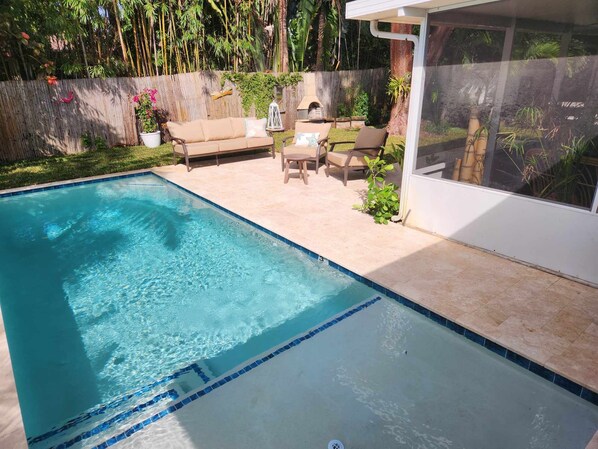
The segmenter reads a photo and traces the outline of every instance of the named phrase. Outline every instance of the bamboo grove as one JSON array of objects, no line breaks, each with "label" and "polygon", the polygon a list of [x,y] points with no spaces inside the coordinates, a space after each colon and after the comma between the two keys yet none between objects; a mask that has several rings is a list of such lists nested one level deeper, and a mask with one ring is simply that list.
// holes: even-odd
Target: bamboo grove
[{"label": "bamboo grove", "polygon": [[269,70],[283,72],[292,71],[349,69],[378,67],[386,64],[387,44],[372,38],[358,22],[345,21],[343,16],[346,0],[56,0],[49,2],[34,0],[0,0],[0,80],[49,78],[68,78],[165,75],[203,70],[259,71]]}]

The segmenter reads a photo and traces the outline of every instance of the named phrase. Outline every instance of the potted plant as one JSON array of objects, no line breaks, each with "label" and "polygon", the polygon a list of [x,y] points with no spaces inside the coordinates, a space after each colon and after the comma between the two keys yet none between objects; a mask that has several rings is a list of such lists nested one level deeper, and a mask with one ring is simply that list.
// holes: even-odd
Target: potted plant
[{"label": "potted plant", "polygon": [[138,94],[133,97],[133,102],[135,106],[135,113],[139,123],[140,129],[140,135],[144,145],[150,148],[155,148],[159,146],[161,142],[161,136],[158,124],[157,115],[156,99],[157,89],[153,89],[146,88]]}]

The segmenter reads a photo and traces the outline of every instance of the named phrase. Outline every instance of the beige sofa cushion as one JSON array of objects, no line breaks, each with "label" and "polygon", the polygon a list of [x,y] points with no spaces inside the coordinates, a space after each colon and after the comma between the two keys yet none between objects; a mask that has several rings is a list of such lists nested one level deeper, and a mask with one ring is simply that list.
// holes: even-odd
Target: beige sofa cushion
[{"label": "beige sofa cushion", "polygon": [[233,138],[233,131],[231,123],[230,118],[223,118],[225,119],[207,120],[202,120],[202,126],[206,141],[224,140]]},{"label": "beige sofa cushion", "polygon": [[233,139],[220,140],[211,142],[211,143],[218,144],[219,148],[219,152],[229,152],[248,149],[247,148],[246,138],[237,138]]},{"label": "beige sofa cushion", "polygon": [[[317,147],[298,146],[294,145],[284,147],[284,155],[297,154],[303,154],[315,159],[317,152]],[[326,155],[326,150],[321,149],[320,154],[320,158]]]},{"label": "beige sofa cushion", "polygon": [[[327,161],[335,165],[339,166],[344,167],[347,161],[348,153],[332,152],[327,153]],[[354,155],[351,159],[349,163],[349,167],[355,167],[353,168],[362,167],[367,167],[367,163],[365,160],[363,153],[354,153]]]},{"label": "beige sofa cushion", "polygon": [[299,121],[295,123],[295,134],[293,138],[293,144],[296,143],[296,137],[298,133],[319,133],[318,141],[328,137],[331,127],[331,123],[321,123],[301,122]]},{"label": "beige sofa cushion", "polygon": [[230,117],[229,119],[231,124],[232,132],[232,138],[238,138],[245,137],[246,130],[245,123],[246,118]]},{"label": "beige sofa cushion", "polygon": [[[189,156],[196,156],[217,154],[219,150],[219,146],[217,143],[209,142],[199,142],[195,143],[191,143],[186,145]],[[178,154],[184,156],[183,146],[179,144],[174,144],[174,151]]]},{"label": "beige sofa cushion", "polygon": [[187,142],[202,142],[206,140],[204,134],[201,122],[204,120],[196,120],[188,122],[173,122],[171,121],[167,122],[167,127],[169,132],[172,137],[183,139]]},{"label": "beige sofa cushion", "polygon": [[246,138],[247,146],[249,148],[258,148],[270,146],[274,144],[274,139],[271,137],[254,137],[252,138]]}]

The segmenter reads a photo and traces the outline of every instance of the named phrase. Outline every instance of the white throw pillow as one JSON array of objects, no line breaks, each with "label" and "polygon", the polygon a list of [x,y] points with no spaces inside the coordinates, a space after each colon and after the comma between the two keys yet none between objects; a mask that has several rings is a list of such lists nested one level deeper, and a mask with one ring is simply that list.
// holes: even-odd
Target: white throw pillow
[{"label": "white throw pillow", "polygon": [[313,147],[317,147],[320,133],[297,133],[296,138],[295,145],[298,146]]},{"label": "white throw pillow", "polygon": [[245,137],[247,138],[264,137],[268,137],[266,130],[267,119],[246,119],[245,121],[246,129],[246,133]]}]

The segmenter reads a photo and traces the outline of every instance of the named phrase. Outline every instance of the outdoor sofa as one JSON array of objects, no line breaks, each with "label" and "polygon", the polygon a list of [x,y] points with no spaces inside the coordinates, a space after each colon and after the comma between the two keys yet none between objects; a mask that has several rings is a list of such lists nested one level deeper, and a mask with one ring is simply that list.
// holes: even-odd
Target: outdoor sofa
[{"label": "outdoor sofa", "polygon": [[248,137],[248,128],[245,122],[255,123],[256,119],[249,119],[234,117],[220,119],[211,120],[201,119],[185,122],[167,122],[167,129],[173,148],[173,157],[175,166],[178,157],[184,157],[187,170],[190,171],[189,159],[210,156],[216,156],[217,165],[219,165],[219,155],[262,149],[269,149],[275,159],[274,138],[266,133],[264,124],[263,134],[258,133],[262,137]]}]

